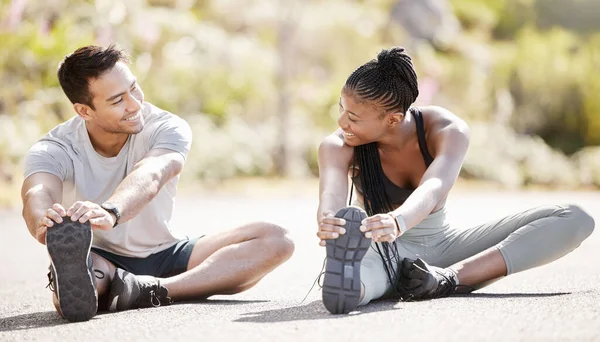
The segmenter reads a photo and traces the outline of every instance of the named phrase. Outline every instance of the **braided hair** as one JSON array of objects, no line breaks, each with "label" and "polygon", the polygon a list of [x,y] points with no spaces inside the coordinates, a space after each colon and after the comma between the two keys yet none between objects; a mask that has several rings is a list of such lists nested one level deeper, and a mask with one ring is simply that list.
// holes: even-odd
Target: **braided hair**
[{"label": "braided hair", "polygon": [[[410,57],[402,47],[394,47],[390,49],[381,51],[376,58],[359,67],[348,78],[343,89],[347,94],[354,96],[356,100],[364,102],[368,101],[383,109],[383,113],[394,111],[406,113],[419,94],[417,76]],[[369,216],[392,211],[393,205],[385,189],[384,183],[385,175],[382,168],[378,148],[375,142],[354,147],[354,164],[358,165],[360,172],[359,176],[362,184],[365,210]],[[392,264],[394,258],[398,261],[398,252],[394,244],[386,243],[379,243],[375,246],[383,261],[386,272],[391,284],[395,284],[396,273]]]}]

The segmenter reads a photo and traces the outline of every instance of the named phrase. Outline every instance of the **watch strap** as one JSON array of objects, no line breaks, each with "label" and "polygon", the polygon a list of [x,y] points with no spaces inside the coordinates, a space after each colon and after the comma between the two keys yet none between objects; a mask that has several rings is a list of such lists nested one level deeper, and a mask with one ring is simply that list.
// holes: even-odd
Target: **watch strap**
[{"label": "watch strap", "polygon": [[400,235],[402,235],[408,230],[406,224],[402,215],[393,215],[395,219],[395,221],[400,233]]},{"label": "watch strap", "polygon": [[115,222],[113,226],[113,228],[117,226],[120,220],[120,213],[117,208],[113,205],[109,203],[105,203],[100,206],[103,208],[103,209],[115,215]]}]

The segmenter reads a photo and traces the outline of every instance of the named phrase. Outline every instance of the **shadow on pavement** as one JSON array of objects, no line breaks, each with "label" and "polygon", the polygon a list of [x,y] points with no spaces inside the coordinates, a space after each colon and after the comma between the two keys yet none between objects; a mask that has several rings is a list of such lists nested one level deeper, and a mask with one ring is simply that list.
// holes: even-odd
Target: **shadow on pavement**
[{"label": "shadow on pavement", "polygon": [[188,304],[194,304],[215,305],[236,305],[253,304],[271,302],[268,300],[250,300],[218,299],[204,299],[200,300],[192,300],[179,302],[175,302],[175,305]]},{"label": "shadow on pavement", "polygon": [[[233,321],[236,322],[248,322],[261,323],[284,322],[306,320],[312,320],[335,319],[346,317],[349,315],[333,315],[327,311],[320,300],[317,300],[307,304],[278,309],[244,313],[242,317]],[[495,298],[499,299],[512,298],[539,298],[560,296],[572,294],[569,292],[559,292],[555,293],[475,293],[452,296],[457,297],[474,299]],[[401,307],[396,307],[401,301],[391,299],[371,302],[369,305],[362,307],[358,311],[351,313],[349,316],[366,314],[374,312],[378,312],[394,310],[401,310]],[[228,304],[227,301],[219,303],[221,301],[214,301],[214,304]]]},{"label": "shadow on pavement", "polygon": [[[57,311],[47,311],[43,312],[39,312],[17,315],[9,317],[4,317],[0,318],[0,332],[9,331],[14,331],[47,327],[65,324],[78,324],[76,323],[70,323],[58,315]],[[176,304],[180,305],[200,303],[206,305],[239,305],[269,302],[268,300],[244,300],[208,299],[210,300],[205,300],[178,302]],[[106,315],[110,315],[111,313],[107,311],[99,311],[95,317]]]},{"label": "shadow on pavement", "polygon": [[308,304],[284,308],[254,312],[244,313],[242,317],[233,321],[236,322],[248,322],[261,323],[284,322],[306,320],[313,320],[334,319],[343,318],[349,316],[360,315],[375,312],[379,312],[391,310],[400,310],[394,306],[399,302],[397,301],[381,301],[375,302],[363,307],[360,307],[359,310],[348,315],[333,315],[327,311],[319,299]]},{"label": "shadow on pavement", "polygon": [[47,311],[45,312],[38,312],[13,316],[12,317],[0,318],[0,332],[5,331],[11,331],[53,326],[65,324],[69,322],[59,316],[56,311]]},{"label": "shadow on pavement", "polygon": [[495,298],[499,299],[508,298],[534,298],[553,297],[557,296],[570,295],[570,292],[557,292],[555,293],[473,293],[453,296],[453,297],[474,298]]}]

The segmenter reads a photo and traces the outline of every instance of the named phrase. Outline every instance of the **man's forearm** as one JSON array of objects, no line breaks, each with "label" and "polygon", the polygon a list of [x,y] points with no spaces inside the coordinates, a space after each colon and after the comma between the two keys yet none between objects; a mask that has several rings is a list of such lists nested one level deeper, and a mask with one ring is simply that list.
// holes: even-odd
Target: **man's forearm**
[{"label": "man's forearm", "polygon": [[[22,216],[31,235],[38,241],[37,230],[42,218],[46,215],[47,210],[55,203],[49,194],[43,191],[32,191],[34,192],[27,193],[23,199],[23,207]],[[39,242],[44,243],[44,240]]]},{"label": "man's forearm", "polygon": [[119,223],[127,222],[137,216],[142,210],[159,192],[164,184],[174,176],[167,171],[168,165],[164,165],[157,161],[149,160],[140,163],[121,183],[106,202],[113,204],[119,211],[121,215]]}]

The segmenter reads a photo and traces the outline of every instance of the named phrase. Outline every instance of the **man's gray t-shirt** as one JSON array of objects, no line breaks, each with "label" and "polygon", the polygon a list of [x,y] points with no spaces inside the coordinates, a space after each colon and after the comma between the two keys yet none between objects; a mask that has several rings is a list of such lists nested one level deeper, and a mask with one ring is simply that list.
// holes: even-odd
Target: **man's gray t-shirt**
[{"label": "man's gray t-shirt", "polygon": [[[181,118],[145,102],[142,111],[146,123],[141,132],[130,136],[122,149],[116,157],[107,158],[100,155],[93,149],[84,120],[77,116],[57,126],[36,143],[29,151],[25,159],[24,178],[36,173],[43,172],[55,175],[63,181],[63,196],[62,205],[67,209],[76,201],[89,201],[100,204],[106,201],[125,177],[132,171],[134,167],[151,149],[168,149],[181,153],[185,158],[191,146],[192,134],[189,125]],[[93,246],[116,254],[133,257],[144,257],[168,248],[175,244],[181,237],[174,234],[170,229],[169,223],[171,219],[177,183],[180,177],[175,177],[165,184],[153,200],[149,202],[135,218],[123,223],[108,231],[94,230]]]}]

